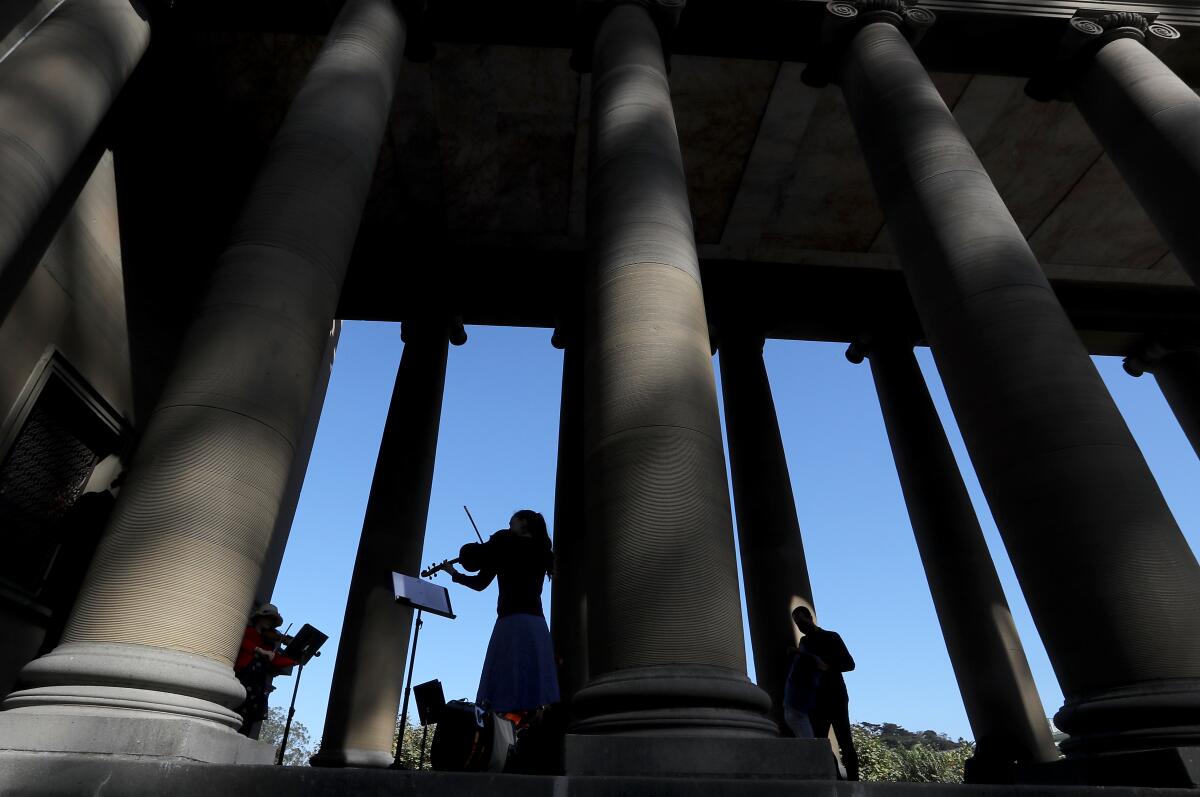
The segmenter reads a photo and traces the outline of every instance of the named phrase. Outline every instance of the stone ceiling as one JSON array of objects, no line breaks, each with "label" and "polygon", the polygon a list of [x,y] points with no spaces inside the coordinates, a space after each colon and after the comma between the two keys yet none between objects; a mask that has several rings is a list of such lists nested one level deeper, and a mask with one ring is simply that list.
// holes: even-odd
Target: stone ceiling
[{"label": "stone ceiling", "polygon": [[[437,237],[472,246],[575,251],[583,247],[589,81],[568,68],[569,50],[441,44],[434,62],[405,65],[393,122],[363,230],[387,250],[371,257],[401,256],[415,238]],[[672,92],[701,256],[726,260],[894,268],[890,241],[838,89],[811,89],[800,82],[801,64],[678,55],[672,60]],[[971,140],[1022,230],[1052,278],[1187,285],[1186,277],[1074,108],[1068,103],[1040,104],[1024,96],[1022,78],[934,73],[934,81]]]},{"label": "stone ceiling", "polygon": [[[439,302],[477,323],[550,326],[578,311],[584,253],[590,76],[572,71],[566,47],[437,42],[437,57],[425,64],[406,61],[339,312],[345,318],[404,319]],[[670,81],[708,297],[729,313],[754,314],[773,336],[845,340],[859,333],[865,322],[892,308],[916,324],[848,114],[837,88],[812,89],[799,80],[803,65],[793,61],[683,54],[673,57]],[[934,71],[933,79],[974,145],[1076,324],[1095,350],[1120,349],[1132,336],[1182,329],[1200,338],[1200,297],[1071,104],[1035,102],[1024,95],[1022,77]],[[199,126],[191,135],[210,151],[193,178],[206,184],[201,197],[223,197],[221,212],[231,221],[241,191],[322,42],[317,34],[208,31],[187,34],[170,69],[188,71],[187,114]],[[214,237],[207,247],[218,252],[225,233],[207,217],[195,230]]]}]

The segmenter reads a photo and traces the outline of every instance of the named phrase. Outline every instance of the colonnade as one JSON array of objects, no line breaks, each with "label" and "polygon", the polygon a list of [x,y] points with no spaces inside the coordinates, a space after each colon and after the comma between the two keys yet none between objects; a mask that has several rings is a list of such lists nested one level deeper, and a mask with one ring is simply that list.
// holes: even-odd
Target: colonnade
[{"label": "colonnade", "polygon": [[[555,532],[559,558],[553,613],[578,754],[618,772],[621,758],[589,739],[630,739],[643,747],[698,737],[718,740],[723,772],[750,765],[745,749],[775,742],[781,645],[796,642],[789,610],[813,603],[788,472],[761,353],[762,337],[731,329],[720,346],[733,482],[759,688],[746,677],[734,543],[703,290],[663,52],[679,2],[602,2],[590,42],[592,89],[587,275],[582,328],[559,330],[565,353]],[[397,80],[406,25],[389,0],[347,0],[267,155],[143,437],[128,481],[59,648],[28,665],[0,715],[0,747],[36,723],[53,728],[43,749],[173,755],[213,761],[253,760],[257,753],[233,735],[242,690],[230,670],[303,428]],[[1123,420],[1015,222],[908,41],[933,15],[897,2],[831,3],[831,74],[845,97],[922,326],[1001,534],[1067,700],[1056,720],[1080,753],[1200,745],[1200,570]],[[907,341],[876,338],[866,347],[917,540],[967,709],[988,768],[1054,757],[1012,619]],[[356,563],[319,764],[388,765],[409,617],[392,605],[386,574],[419,568],[449,340],[462,334],[440,318],[409,325]],[[1154,28],[1123,15],[1100,23],[1095,46],[1080,53],[1070,92],[1195,278],[1200,244],[1179,199],[1200,194],[1200,101],[1141,44]],[[138,723],[160,722],[155,749],[137,748]],[[1196,411],[1194,378],[1179,404]],[[120,14],[116,0],[94,4],[99,14]]]},{"label": "colonnade", "polygon": [[[246,694],[231,670],[305,422],[387,120],[404,47],[405,25],[389,0],[347,0],[278,131],[194,315],[161,396],[148,421],[119,502],[95,556],[59,647],[25,667],[19,689],[6,697],[0,717],[0,747],[177,756],[204,761],[263,760],[263,751],[234,732],[242,720],[234,711]],[[71,3],[103,14],[128,3]]]}]

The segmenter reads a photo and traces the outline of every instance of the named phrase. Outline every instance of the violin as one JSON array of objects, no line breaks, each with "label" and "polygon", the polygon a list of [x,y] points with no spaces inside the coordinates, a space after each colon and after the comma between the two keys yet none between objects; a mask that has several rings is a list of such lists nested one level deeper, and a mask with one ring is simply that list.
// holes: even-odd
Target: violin
[{"label": "violin", "polygon": [[441,563],[431,565],[420,573],[420,578],[430,578],[438,572],[445,570],[449,567],[460,562],[460,558],[442,560]]},{"label": "violin", "polygon": [[438,572],[455,564],[461,564],[464,569],[471,571],[477,571],[482,568],[481,555],[482,543],[468,543],[461,547],[458,558],[444,560],[440,563],[431,565],[419,574],[423,578],[430,578]]},{"label": "violin", "polygon": [[266,629],[261,632],[264,645],[268,645],[277,651],[280,645],[289,643],[293,641],[294,636],[281,632],[277,629]]}]

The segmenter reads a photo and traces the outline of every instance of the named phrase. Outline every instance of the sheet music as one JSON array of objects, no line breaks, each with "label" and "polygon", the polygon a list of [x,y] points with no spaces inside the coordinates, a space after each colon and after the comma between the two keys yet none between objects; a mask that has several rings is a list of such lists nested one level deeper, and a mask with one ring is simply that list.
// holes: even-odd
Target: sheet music
[{"label": "sheet music", "polygon": [[445,587],[417,578],[398,573],[393,573],[394,592],[396,601],[435,614],[454,619],[448,591]]}]

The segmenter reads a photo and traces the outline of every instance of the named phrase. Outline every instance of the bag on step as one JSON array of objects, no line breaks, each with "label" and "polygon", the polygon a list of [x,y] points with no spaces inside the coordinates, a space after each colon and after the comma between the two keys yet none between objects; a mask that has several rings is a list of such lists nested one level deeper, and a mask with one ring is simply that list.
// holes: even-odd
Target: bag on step
[{"label": "bag on step", "polygon": [[431,766],[436,771],[459,772],[502,772],[515,738],[513,723],[469,701],[456,700],[447,702],[439,715],[430,753]]}]

